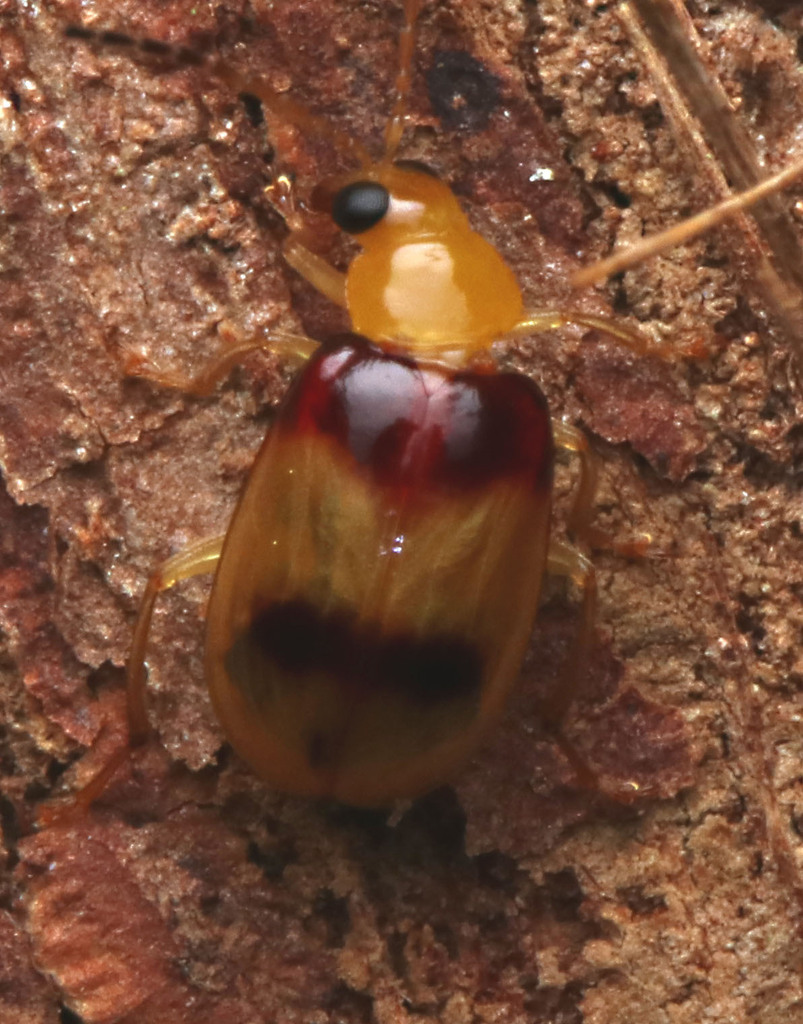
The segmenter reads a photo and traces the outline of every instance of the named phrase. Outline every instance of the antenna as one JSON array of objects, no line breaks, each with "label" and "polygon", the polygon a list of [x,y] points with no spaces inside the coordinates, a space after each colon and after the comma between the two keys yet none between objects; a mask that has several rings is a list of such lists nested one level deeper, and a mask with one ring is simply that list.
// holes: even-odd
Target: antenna
[{"label": "antenna", "polygon": [[[239,71],[214,52],[207,52],[187,46],[179,46],[148,38],[136,38],[121,32],[97,30],[74,25],[66,27],[66,38],[78,39],[96,47],[124,53],[152,64],[177,68],[188,66],[203,68],[230,87],[235,92],[254,96],[259,100],[270,119],[271,115],[330,140],[364,166],[375,163],[367,150],[355,137],[333,127],[325,118],[310,111],[286,93],[277,91],[266,79],[254,74]],[[417,8],[419,0],[408,5]]]},{"label": "antenna", "polygon": [[412,61],[415,49],[415,25],[423,0],[404,0],[404,24],[399,35],[399,65],[396,78],[394,102],[390,118],[387,125],[385,135],[385,152],[382,163],[391,163],[397,151],[403,132],[407,115],[407,107],[411,84]]}]

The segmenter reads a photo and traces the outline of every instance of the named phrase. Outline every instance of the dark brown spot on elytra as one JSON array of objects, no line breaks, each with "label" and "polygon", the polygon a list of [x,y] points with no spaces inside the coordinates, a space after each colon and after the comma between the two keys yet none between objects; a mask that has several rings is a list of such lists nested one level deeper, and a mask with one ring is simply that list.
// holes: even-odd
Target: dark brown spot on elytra
[{"label": "dark brown spot on elytra", "polygon": [[[325,673],[346,692],[393,693],[421,707],[430,707],[451,701],[476,699],[482,684],[483,662],[476,648],[461,637],[444,633],[423,637],[401,632],[384,634],[375,623],[361,621],[346,611],[322,612],[305,600],[274,602],[255,615],[248,630],[237,639],[226,656],[226,669],[234,680],[256,696],[259,689],[257,675],[270,673],[272,668],[298,677],[299,685],[303,685],[304,677],[314,673]],[[310,758],[325,759],[325,754],[314,734],[310,740]]]},{"label": "dark brown spot on elytra", "polygon": [[379,647],[377,654],[377,674],[388,688],[404,694],[417,703],[433,703],[462,697],[478,690],[481,683],[481,664],[475,649],[463,641],[449,636],[437,636],[431,639],[410,642],[409,638],[398,636],[388,638]]}]

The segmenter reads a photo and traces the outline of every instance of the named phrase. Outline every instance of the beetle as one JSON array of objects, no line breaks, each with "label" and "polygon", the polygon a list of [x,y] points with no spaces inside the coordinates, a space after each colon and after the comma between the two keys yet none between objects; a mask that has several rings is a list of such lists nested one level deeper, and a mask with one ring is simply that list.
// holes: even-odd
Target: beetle
[{"label": "beetle", "polygon": [[[450,778],[500,714],[520,672],[547,572],[572,578],[583,593],[578,639],[561,696],[549,707],[547,725],[556,729],[571,700],[592,628],[595,598],[594,567],[580,545],[551,538],[551,492],[556,446],[579,453],[582,473],[567,527],[580,544],[588,537],[596,466],[582,432],[551,420],[542,391],[529,377],[498,371],[488,353],[498,338],[573,323],[602,329],[640,350],[644,339],[613,321],[558,310],[526,311],[516,279],[498,252],[472,228],[448,185],[423,168],[396,160],[410,84],[414,27],[421,0],[405,0],[394,108],[386,132],[385,154],[327,186],[334,223],[362,246],[344,276],[308,249],[288,178],[277,178],[270,195],[291,229],[284,251],[287,262],[321,292],[348,310],[354,333],[320,345],[302,339],[310,359],[286,397],[258,456],[225,536],[204,540],[169,559],[151,575],[140,608],[127,672],[131,743],[142,742],[149,732],[145,698],[147,642],[156,596],[182,579],[215,570],[207,617],[205,669],[213,704],[231,745],[267,783],[289,793],[370,806],[417,795]],[[236,89],[256,94],[268,110],[291,109],[267,84],[249,82],[214,60],[211,69]],[[262,344],[239,341],[197,384],[206,388],[238,352]],[[564,745],[581,777],[590,775],[577,754]]]}]

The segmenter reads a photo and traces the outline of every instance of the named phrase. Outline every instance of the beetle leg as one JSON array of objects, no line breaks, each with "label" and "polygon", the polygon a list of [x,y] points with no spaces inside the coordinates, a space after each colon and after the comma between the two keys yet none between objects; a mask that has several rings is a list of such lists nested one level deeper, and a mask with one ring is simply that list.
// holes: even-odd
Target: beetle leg
[{"label": "beetle leg", "polygon": [[214,571],[220,556],[225,534],[194,543],[162,563],[149,579],[141,601],[133,636],[132,647],[127,668],[127,693],[130,745],[137,745],[145,742],[149,733],[145,696],[146,686],[146,662],[145,657],[155,601],[158,594],[185,579]]},{"label": "beetle leg", "polygon": [[264,337],[244,339],[229,323],[224,321],[218,325],[218,334],[226,345],[196,376],[191,377],[154,370],[134,357],[127,361],[125,369],[130,376],[142,377],[163,386],[200,396],[211,394],[215,387],[233,367],[254,351],[262,350],[284,357],[288,356],[304,363],[318,347],[319,343],[305,335],[282,331],[275,331]]},{"label": "beetle leg", "polygon": [[[554,540],[550,542],[547,559],[547,570],[549,574],[570,578],[582,592],[579,629],[563,672],[563,682],[551,699],[546,709],[547,727],[560,738],[560,726],[576,694],[578,682],[583,665],[587,663],[593,636],[594,623],[596,618],[597,596],[596,575],[593,563],[583,552],[569,544]],[[585,767],[577,773],[582,776],[589,774],[589,769]],[[570,758],[574,767],[578,755],[574,754]]]},{"label": "beetle leg", "polygon": [[223,321],[218,326],[218,334],[226,347],[204,368],[201,373],[190,381],[187,390],[191,393],[203,396],[211,393],[218,382],[224,378],[226,374],[246,356],[255,351],[261,350],[283,357],[289,357],[303,363],[319,348],[319,343],[305,335],[284,331],[274,331],[263,337],[243,338],[229,322]]},{"label": "beetle leg", "polygon": [[582,591],[582,599],[579,628],[562,670],[559,684],[543,707],[544,726],[552,736],[571,766],[581,787],[599,791],[603,789],[597,774],[574,744],[564,735],[562,726],[568,711],[577,694],[584,665],[588,664],[592,641],[597,602],[596,574],[591,560],[573,546],[552,540],[548,552],[547,571],[551,574],[570,578]]},{"label": "beetle leg", "polygon": [[580,462],[580,475],[575,497],[567,524],[567,530],[573,536],[580,537],[593,545],[593,537],[589,539],[590,523],[597,486],[599,465],[599,459],[591,449],[587,437],[583,431],[561,421],[553,421],[552,426],[554,440],[556,445],[577,455]]},{"label": "beetle leg", "polygon": [[584,667],[589,663],[597,604],[596,574],[592,561],[576,547],[557,541],[551,541],[547,559],[547,571],[551,574],[570,578],[582,591],[582,601],[578,631],[562,671],[560,682],[543,709],[545,727],[554,738],[575,773],[578,785],[596,791],[618,801],[629,802],[648,791],[635,781],[601,781],[598,774],[584,756],[564,734],[562,728],[566,715],[578,692]]},{"label": "beetle leg", "polygon": [[622,541],[615,539],[605,532],[591,525],[591,520],[599,470],[599,457],[593,452],[584,431],[560,421],[552,421],[553,436],[557,446],[576,454],[580,461],[580,475],[575,498],[567,522],[567,529],[570,535],[579,539],[592,548],[608,550],[620,556],[628,558],[642,558],[650,547],[650,538],[647,534],[640,538]]},{"label": "beetle leg", "polygon": [[587,314],[578,310],[545,309],[528,311],[507,334],[516,335],[554,330],[568,326],[580,326],[599,331],[615,338],[640,355],[654,354],[666,358],[670,355],[671,349],[637,330],[626,326],[617,319]]},{"label": "beetle leg", "polygon": [[317,290],[335,304],[343,308],[347,308],[346,291],[346,276],[308,248],[292,234],[284,241],[283,254],[286,262],[311,284]]},{"label": "beetle leg", "polygon": [[285,222],[291,232],[283,244],[283,255],[288,264],[315,288],[336,305],[346,309],[346,276],[313,251],[305,244],[308,233],[304,220],[297,210],[292,180],[287,174],[280,174],[265,190],[266,197]]},{"label": "beetle leg", "polygon": [[129,743],[116,749],[99,771],[66,805],[58,806],[47,805],[40,809],[37,819],[41,827],[48,827],[69,823],[77,817],[86,813],[92,804],[104,791],[118,770],[128,758],[133,747],[142,745],[148,739],[149,729],[145,697],[146,680],[145,653],[155,601],[158,594],[182,580],[213,571],[220,556],[224,539],[222,535],[195,543],[165,561],[150,577],[140,604],[127,671],[127,705],[129,729]]}]

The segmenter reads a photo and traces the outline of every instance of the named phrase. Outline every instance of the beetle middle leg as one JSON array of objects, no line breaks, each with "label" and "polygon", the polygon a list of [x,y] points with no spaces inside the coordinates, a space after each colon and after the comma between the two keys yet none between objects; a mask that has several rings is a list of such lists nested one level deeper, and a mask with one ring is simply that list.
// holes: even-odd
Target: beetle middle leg
[{"label": "beetle middle leg", "polygon": [[256,351],[264,351],[305,362],[319,346],[319,342],[304,335],[283,331],[275,331],[264,337],[244,338],[225,321],[218,326],[218,334],[225,344],[222,350],[214,356],[198,374],[191,376],[166,373],[154,369],[134,358],[126,362],[126,371],[129,375],[146,379],[160,385],[202,397],[211,394],[215,387],[227,374],[230,370],[247,356]]},{"label": "beetle middle leg", "polygon": [[567,529],[570,535],[597,549],[604,549],[626,558],[639,558],[645,556],[651,540],[647,535],[641,538],[622,541],[591,525],[599,472],[599,457],[593,452],[584,431],[560,421],[553,421],[552,428],[556,445],[577,455],[580,462],[580,474],[573,504],[567,522]]},{"label": "beetle middle leg", "polygon": [[284,259],[290,266],[322,294],[342,308],[346,308],[346,276],[311,250],[307,244],[307,229],[303,217],[297,209],[292,182],[288,175],[280,174],[265,191],[265,195],[284,221],[290,232],[282,246]]}]

